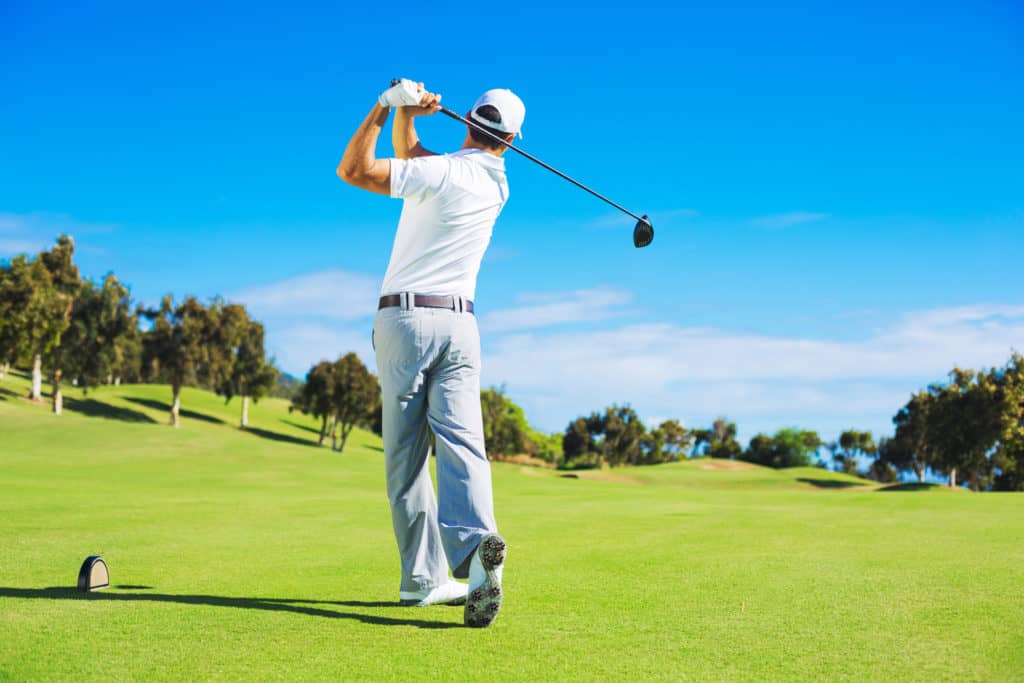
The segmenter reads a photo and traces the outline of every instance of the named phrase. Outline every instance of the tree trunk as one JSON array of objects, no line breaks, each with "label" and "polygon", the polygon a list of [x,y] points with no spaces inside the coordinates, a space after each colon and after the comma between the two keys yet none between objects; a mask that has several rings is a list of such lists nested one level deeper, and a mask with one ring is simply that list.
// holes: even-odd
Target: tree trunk
[{"label": "tree trunk", "polygon": [[10,366],[10,362],[0,363],[0,380],[4,380],[3,379],[7,372],[9,372]]},{"label": "tree trunk", "polygon": [[41,386],[42,382],[41,363],[41,354],[38,353],[34,355],[32,375],[32,384],[30,398],[35,401],[41,401]]},{"label": "tree trunk", "polygon": [[112,373],[108,373],[107,377],[106,378],[106,382],[105,382],[108,386],[112,384],[113,382],[113,377]]},{"label": "tree trunk", "polygon": [[341,430],[341,435],[340,444],[335,450],[340,453],[344,450],[351,428],[345,429],[343,426]]},{"label": "tree trunk", "polygon": [[949,484],[950,488],[955,488],[957,484],[956,483],[956,476],[957,470],[954,466],[950,472]]},{"label": "tree trunk", "polygon": [[121,378],[120,376],[116,376],[114,380],[114,384],[115,386],[119,386],[121,382]]},{"label": "tree trunk", "polygon": [[327,426],[328,416],[325,414],[322,419],[322,426],[320,432],[319,438],[318,445],[322,446],[327,433]]},{"label": "tree trunk", "polygon": [[914,469],[916,473],[918,478],[918,482],[924,484],[924,476],[925,474],[924,467],[915,467]]},{"label": "tree trunk", "polygon": [[180,396],[180,387],[173,387],[173,401],[170,413],[170,424],[177,429],[179,426]]},{"label": "tree trunk", "polygon": [[248,396],[242,396],[242,403],[241,428],[244,429],[248,427],[248,420],[249,398]]},{"label": "tree trunk", "polygon": [[338,420],[337,415],[332,417],[329,429],[329,433],[331,438],[331,449],[337,451],[337,438]]},{"label": "tree trunk", "polygon": [[62,375],[61,370],[57,369],[54,373],[53,388],[53,411],[55,415],[61,415],[62,413],[63,400],[61,386],[61,381]]}]

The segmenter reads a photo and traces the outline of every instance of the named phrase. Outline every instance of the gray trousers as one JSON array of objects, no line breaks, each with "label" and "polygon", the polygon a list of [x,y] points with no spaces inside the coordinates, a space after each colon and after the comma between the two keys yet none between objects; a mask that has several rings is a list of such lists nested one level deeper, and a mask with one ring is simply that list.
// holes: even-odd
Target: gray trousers
[{"label": "gray trousers", "polygon": [[[389,501],[402,567],[401,591],[414,591],[432,588],[447,582],[449,565],[457,578],[465,578],[471,554],[485,534],[497,531],[494,515],[490,468],[485,452],[480,396],[480,341],[475,316],[444,309],[391,307],[377,311],[373,336],[383,401],[383,436]],[[436,500],[428,466],[429,429],[434,431],[438,493]]]}]

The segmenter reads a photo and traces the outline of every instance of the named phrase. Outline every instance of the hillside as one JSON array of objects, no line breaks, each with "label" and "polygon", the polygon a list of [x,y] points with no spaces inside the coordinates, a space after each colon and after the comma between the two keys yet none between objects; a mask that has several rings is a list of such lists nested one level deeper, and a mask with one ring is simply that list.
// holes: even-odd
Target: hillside
[{"label": "hillside", "polygon": [[[1012,679],[1024,668],[1024,495],[881,493],[869,482],[816,469],[773,471],[740,463],[700,460],[655,467],[567,473],[503,463],[493,465],[498,518],[510,544],[506,608],[493,628],[484,632],[462,629],[460,608],[396,608],[397,560],[385,496],[380,439],[357,431],[343,455],[315,446],[317,424],[288,410],[284,399],[266,399],[251,408],[249,433],[236,428],[240,407],[199,390],[183,392],[181,429],[165,426],[170,389],[158,386],[104,387],[84,398],[72,390],[61,418],[24,400],[25,378],[0,381],[0,532],[6,558],[0,565],[0,679],[333,679],[446,680],[487,677],[503,680],[856,679]],[[85,597],[71,589],[83,557],[99,551],[110,563],[114,587]]]}]

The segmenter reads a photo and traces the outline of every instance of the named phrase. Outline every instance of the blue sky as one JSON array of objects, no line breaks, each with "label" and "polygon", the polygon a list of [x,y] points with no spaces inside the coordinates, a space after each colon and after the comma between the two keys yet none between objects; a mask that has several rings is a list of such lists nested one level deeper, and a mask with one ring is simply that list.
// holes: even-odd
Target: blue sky
[{"label": "blue sky", "polygon": [[[300,376],[316,360],[354,349],[372,364],[369,334],[377,288],[388,258],[400,202],[350,189],[333,175],[344,145],[382,87],[395,75],[424,81],[461,112],[487,87],[512,87],[528,105],[523,147],[654,221],[657,239],[644,251],[630,246],[631,220],[519,157],[507,159],[512,197],[497,225],[477,288],[486,384],[501,384],[541,428],[559,431],[573,416],[628,401],[650,422],[673,416],[694,427],[723,414],[738,422],[743,438],[791,424],[819,430],[830,439],[846,426],[890,432],[890,418],[912,392],[958,365],[1002,364],[1013,347],[1024,348],[1024,11],[1014,2],[914,3],[694,4],[558,5],[519,4],[500,15],[456,5],[390,3],[364,10],[336,3],[263,7],[177,3],[32,3],[15,0],[0,8],[0,258],[41,248],[63,230],[75,235],[84,274],[117,273],[144,302],[168,293],[222,296],[245,303],[268,326],[268,343],[283,369]],[[420,135],[431,149],[455,150],[465,131],[444,117],[421,120]]]}]

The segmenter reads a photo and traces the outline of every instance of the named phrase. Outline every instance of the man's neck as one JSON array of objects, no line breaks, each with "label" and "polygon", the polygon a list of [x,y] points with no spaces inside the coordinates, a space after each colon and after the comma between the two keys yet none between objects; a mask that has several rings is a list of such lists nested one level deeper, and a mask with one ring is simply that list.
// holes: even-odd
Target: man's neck
[{"label": "man's neck", "polygon": [[461,149],[465,150],[468,149],[473,149],[480,150],[497,157],[501,158],[507,148],[506,146],[499,149],[495,149],[486,147],[472,138],[472,136],[467,135],[466,139],[463,144]]}]

